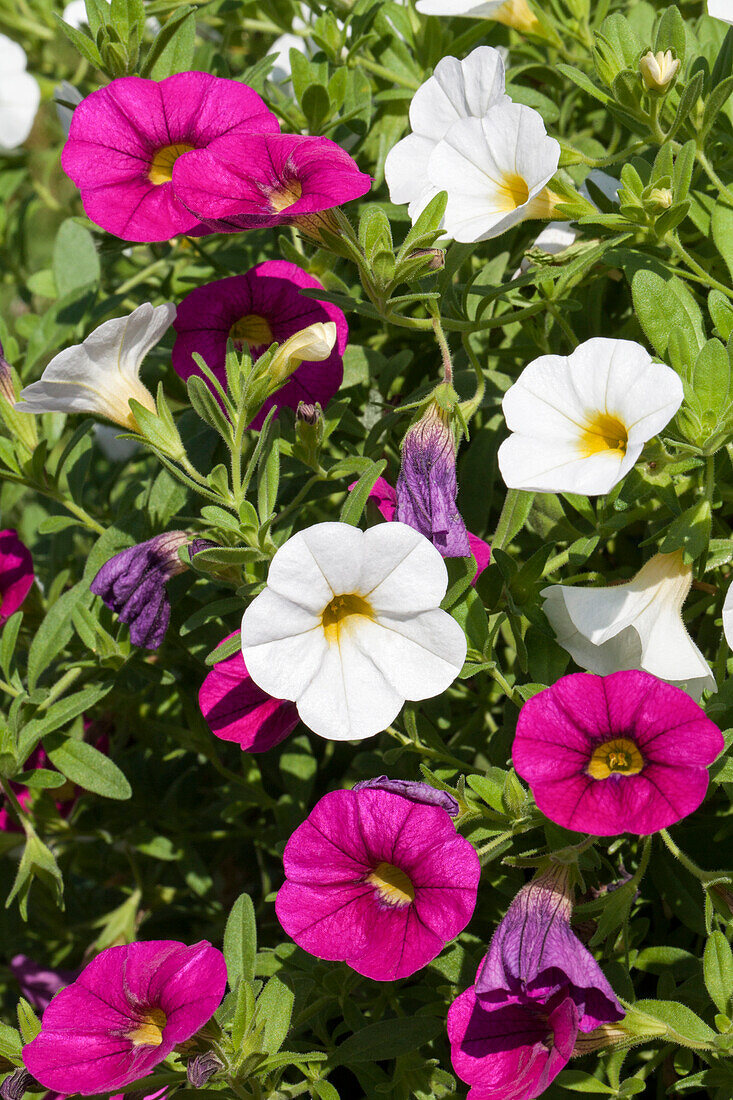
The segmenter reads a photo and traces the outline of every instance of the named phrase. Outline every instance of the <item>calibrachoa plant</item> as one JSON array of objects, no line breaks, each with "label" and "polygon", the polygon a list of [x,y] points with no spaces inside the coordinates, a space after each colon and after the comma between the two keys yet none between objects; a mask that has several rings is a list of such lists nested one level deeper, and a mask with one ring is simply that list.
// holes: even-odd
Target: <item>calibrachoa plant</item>
[{"label": "calibrachoa plant", "polygon": [[186,4],[171,0],[25,0],[0,11],[0,872],[6,900],[0,938],[0,1097],[171,1097],[213,1090],[228,1100],[533,1100],[538,1097],[733,1096],[733,36],[733,0],[251,0]]}]

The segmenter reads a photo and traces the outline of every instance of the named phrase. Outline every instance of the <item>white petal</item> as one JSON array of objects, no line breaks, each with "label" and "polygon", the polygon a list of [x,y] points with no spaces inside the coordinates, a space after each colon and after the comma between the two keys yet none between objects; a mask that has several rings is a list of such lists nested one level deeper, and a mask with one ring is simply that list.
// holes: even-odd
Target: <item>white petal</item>
[{"label": "white petal", "polygon": [[451,17],[457,17],[461,16],[479,18],[491,18],[496,11],[501,7],[505,0],[417,0],[416,9],[421,14]]},{"label": "white petal", "polygon": [[590,194],[587,185],[589,181],[593,183],[610,202],[618,202],[618,198],[620,187],[620,181],[609,174],[597,169],[592,169],[579,189],[586,198],[590,199]]},{"label": "white petal", "polygon": [[297,534],[290,542],[297,539],[302,541],[314,560],[323,577],[334,595],[346,593],[360,593],[359,587],[364,553],[364,533],[357,528],[345,523],[337,522],[324,522],[312,526]]},{"label": "white petal", "polygon": [[415,201],[426,205],[432,195],[437,193],[428,180],[427,173],[428,160],[435,144],[431,139],[415,134],[411,134],[401,140],[390,150],[385,161],[384,171],[391,201],[397,205]]},{"label": "white petal", "polygon": [[242,651],[246,667],[255,683],[275,698],[296,700],[310,683],[324,659],[328,648],[319,617],[311,615],[301,607],[267,588],[246,609],[242,622]]},{"label": "white petal", "polygon": [[454,122],[461,118],[483,117],[490,107],[500,102],[511,102],[504,92],[505,80],[504,63],[498,51],[490,46],[480,46],[461,61],[451,56],[445,57],[438,62],[432,76],[417,90],[410,106],[409,117],[413,131],[430,139],[435,143],[443,137]]},{"label": "white petal", "polygon": [[22,46],[4,34],[0,34],[0,73],[5,74],[17,73],[25,70],[27,62],[26,54]]},{"label": "white petal", "polygon": [[404,620],[382,615],[374,622],[362,620],[358,632],[354,632],[354,642],[382,671],[385,678],[404,699],[419,700],[439,695],[449,687],[463,667],[467,649],[465,634],[459,624],[446,611],[435,609]]},{"label": "white petal", "polygon": [[600,495],[609,492],[630,470],[640,455],[642,447],[627,447],[625,456],[619,451],[603,451],[588,457],[579,456],[577,447],[570,441],[545,439],[514,433],[500,445],[497,462],[507,487],[539,492],[571,492],[586,495]]},{"label": "white petal", "polygon": [[723,630],[727,642],[730,649],[733,650],[733,583],[730,583],[725,598],[722,613]]},{"label": "white petal", "polygon": [[35,78],[24,69],[0,70],[0,148],[13,149],[21,145],[29,136],[40,102],[40,88]]},{"label": "white petal", "polygon": [[269,570],[267,583],[268,589],[289,600],[319,617],[324,609],[334,596],[334,591],[326,578],[320,565],[304,536],[304,532],[300,532],[292,537],[278,549],[272,560]]},{"label": "white petal", "polygon": [[293,34],[284,34],[277,38],[267,51],[267,55],[276,55],[277,59],[269,74],[269,79],[278,83],[282,83],[289,80],[292,74],[292,68],[290,60],[290,50],[295,49],[307,57],[308,51],[305,41],[301,36]]},{"label": "white petal", "polygon": [[360,650],[347,631],[342,631],[340,645],[330,646],[320,667],[305,690],[297,699],[297,708],[302,721],[317,734],[331,740],[358,740],[374,735],[389,726],[399,712],[404,700],[385,679],[380,670],[369,657]]},{"label": "white petal", "polygon": [[90,359],[104,369],[109,370],[113,364],[124,377],[134,382],[138,379],[140,366],[146,355],[160,340],[175,318],[176,306],[169,302],[154,308],[150,303],[144,303],[126,317],[112,319],[104,323],[85,339],[83,345]]},{"label": "white petal", "polygon": [[708,14],[715,18],[733,25],[733,6],[730,0],[708,0]]},{"label": "white petal", "polygon": [[425,536],[405,524],[394,521],[387,524],[379,524],[365,531],[361,574],[357,591],[367,599],[376,612],[396,615],[411,614],[438,607],[447,589],[448,577],[446,566],[439,552]]}]

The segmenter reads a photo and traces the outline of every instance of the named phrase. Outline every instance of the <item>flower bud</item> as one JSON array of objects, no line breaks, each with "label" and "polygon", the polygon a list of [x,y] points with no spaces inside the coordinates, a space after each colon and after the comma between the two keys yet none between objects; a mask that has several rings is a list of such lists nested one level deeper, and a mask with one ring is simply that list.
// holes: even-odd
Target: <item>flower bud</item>
[{"label": "flower bud", "polygon": [[672,206],[674,200],[673,191],[669,188],[653,188],[648,196],[647,205],[652,207],[661,212],[662,211],[668,209]]},{"label": "flower bud", "polygon": [[187,1079],[191,1086],[196,1089],[204,1088],[211,1077],[224,1067],[213,1051],[208,1051],[196,1056],[187,1062]]},{"label": "flower bud", "polygon": [[650,50],[640,59],[639,68],[643,82],[647,90],[656,94],[666,94],[670,89],[680,67],[680,60],[674,57],[671,50],[660,51],[655,54]]},{"label": "flower bud", "polygon": [[4,1100],[21,1100],[24,1094],[34,1082],[32,1075],[24,1068],[20,1067],[6,1077],[0,1086],[0,1097]]},{"label": "flower bud", "polygon": [[29,453],[33,452],[38,443],[37,429],[33,418],[24,415],[15,410],[15,405],[18,395],[12,369],[5,357],[2,343],[0,343],[0,418],[5,424],[11,435],[18,439],[25,447]]},{"label": "flower bud", "polygon": [[426,270],[435,272],[443,269],[445,265],[445,251],[440,248],[429,248],[427,249],[415,249],[410,252],[408,259],[413,259],[422,257],[426,259]]},{"label": "flower bud", "polygon": [[334,322],[316,322],[288,338],[276,351],[267,368],[270,393],[274,393],[295,372],[302,362],[320,362],[328,359],[335,345],[337,337],[337,329]]},{"label": "flower bud", "polygon": [[324,436],[324,425],[323,416],[320,404],[311,404],[300,402],[296,411],[295,424],[296,438],[303,451],[302,456],[304,461],[314,469],[318,469],[318,459]]},{"label": "flower bud", "polygon": [[300,401],[296,411],[296,421],[312,426],[316,425],[323,416],[319,404],[310,404]]},{"label": "flower bud", "polygon": [[5,358],[2,344],[0,341],[0,396],[13,405],[16,399],[16,395],[10,366]]}]

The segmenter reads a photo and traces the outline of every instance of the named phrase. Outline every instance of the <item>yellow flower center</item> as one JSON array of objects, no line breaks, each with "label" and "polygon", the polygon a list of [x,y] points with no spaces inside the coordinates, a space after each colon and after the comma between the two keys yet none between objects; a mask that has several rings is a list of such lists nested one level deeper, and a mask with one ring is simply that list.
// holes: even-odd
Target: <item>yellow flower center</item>
[{"label": "yellow flower center", "polygon": [[607,451],[616,451],[625,456],[628,440],[628,434],[625,426],[618,416],[607,413],[597,412],[589,418],[583,430],[581,438],[581,448],[583,457],[590,457],[595,454]]},{"label": "yellow flower center", "polygon": [[273,211],[278,213],[286,209],[296,203],[300,198],[302,194],[302,186],[300,181],[294,179],[290,181],[281,188],[272,192],[269,197],[270,203]]},{"label": "yellow flower center", "polygon": [[526,204],[529,198],[529,188],[523,177],[516,173],[502,175],[498,188],[497,204],[500,210],[510,212]]},{"label": "yellow flower center", "polygon": [[155,185],[171,182],[173,166],[178,158],[185,153],[194,149],[192,145],[182,143],[165,146],[159,149],[155,154],[148,173],[149,180]]},{"label": "yellow flower center", "polygon": [[354,618],[359,617],[369,619],[374,619],[374,613],[370,603],[357,594],[343,594],[334,597],[323,611],[321,622],[328,644],[338,644],[341,629],[350,619],[353,625]]},{"label": "yellow flower center", "polygon": [[391,905],[401,907],[409,904],[414,900],[415,892],[411,880],[403,870],[388,862],[380,862],[375,869],[367,877],[366,881],[375,887],[381,899]]},{"label": "yellow flower center", "polygon": [[138,1027],[127,1033],[127,1038],[131,1040],[134,1046],[149,1046],[156,1047],[161,1045],[163,1040],[162,1030],[168,1021],[164,1012],[158,1008],[152,1008],[147,1011]]},{"label": "yellow flower center", "polygon": [[626,738],[617,738],[597,746],[593,753],[587,769],[588,774],[595,779],[606,779],[612,774],[636,775],[640,773],[644,766],[644,760],[638,747],[630,740]]},{"label": "yellow flower center", "polygon": [[526,0],[507,0],[491,15],[494,20],[524,33],[536,33],[541,32],[541,25]]},{"label": "yellow flower center", "polygon": [[233,340],[240,351],[244,344],[253,347],[273,344],[274,336],[267,320],[262,316],[255,314],[248,314],[241,318],[232,325],[229,331],[229,337]]}]

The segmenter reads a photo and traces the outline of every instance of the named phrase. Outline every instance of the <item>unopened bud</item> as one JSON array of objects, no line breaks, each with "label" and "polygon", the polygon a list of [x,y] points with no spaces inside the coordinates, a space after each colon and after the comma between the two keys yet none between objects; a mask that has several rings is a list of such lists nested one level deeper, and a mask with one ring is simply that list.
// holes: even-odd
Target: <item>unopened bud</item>
[{"label": "unopened bud", "polygon": [[270,393],[275,392],[295,372],[302,362],[322,362],[329,358],[336,343],[337,331],[335,322],[317,322],[290,336],[277,350],[267,369],[267,374],[270,385]]},{"label": "unopened bud", "polygon": [[305,424],[315,426],[322,417],[321,407],[317,404],[310,404],[300,401],[296,411],[296,420]]},{"label": "unopened bud", "polygon": [[648,204],[653,206],[660,210],[664,210],[668,209],[672,206],[674,198],[672,190],[668,188],[655,188],[649,193],[648,200]]},{"label": "unopened bud", "polygon": [[34,1082],[34,1080],[30,1073],[24,1068],[20,1067],[6,1077],[0,1086],[0,1096],[5,1100],[20,1100],[28,1089]]},{"label": "unopened bud", "polygon": [[671,50],[660,51],[655,54],[650,50],[640,59],[639,68],[643,82],[648,91],[659,94],[666,94],[675,79],[680,66],[680,60],[674,57]]},{"label": "unopened bud", "polygon": [[443,269],[445,265],[445,250],[438,248],[431,248],[427,249],[414,249],[409,255],[409,259],[424,257],[427,261],[426,266],[427,270],[434,271],[438,271]]},{"label": "unopened bud", "polygon": [[14,404],[16,400],[16,395],[10,366],[5,358],[2,343],[0,343],[0,395],[7,400],[10,404]]},{"label": "unopened bud", "polygon": [[197,1089],[203,1088],[212,1077],[223,1068],[222,1063],[212,1051],[208,1051],[191,1059],[187,1064],[187,1078],[192,1087]]}]

